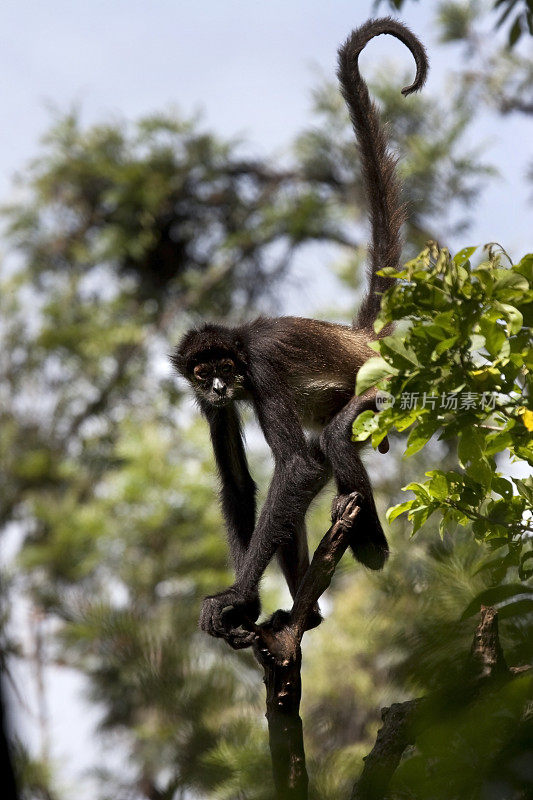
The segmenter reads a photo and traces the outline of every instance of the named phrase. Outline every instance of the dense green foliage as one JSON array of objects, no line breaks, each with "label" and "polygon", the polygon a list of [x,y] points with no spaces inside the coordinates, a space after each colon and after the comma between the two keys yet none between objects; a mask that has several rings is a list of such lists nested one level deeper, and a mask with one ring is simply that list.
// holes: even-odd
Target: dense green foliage
[{"label": "dense green foliage", "polygon": [[[405,456],[420,452],[437,433],[454,454],[453,468],[427,470],[426,479],[410,482],[403,488],[415,497],[388,509],[389,522],[407,513],[414,534],[438,513],[441,537],[451,537],[459,524],[478,544],[475,572],[484,579],[484,587],[464,601],[460,620],[471,620],[484,604],[498,607],[500,620],[509,620],[512,639],[507,655],[521,663],[530,658],[533,625],[533,480],[531,476],[533,464],[533,255],[529,255],[513,266],[499,247],[489,246],[486,260],[472,264],[476,248],[465,248],[453,257],[431,245],[394,275],[399,279],[384,297],[377,329],[395,321],[396,331],[375,344],[380,354],[366,363],[357,375],[357,393],[376,385],[383,389],[381,413],[365,412],[354,422],[354,438],[361,441],[371,436],[374,446],[393,430],[409,432]],[[400,796],[441,798],[490,796],[519,797],[533,787],[533,774],[519,765],[531,759],[531,720],[526,710],[533,689],[531,674],[479,691],[473,700],[464,677],[466,648],[461,656],[451,643],[459,637],[445,624],[434,629],[442,638],[441,645],[428,647],[434,664],[425,657],[411,672],[437,694],[430,711],[431,724],[419,735],[416,753],[401,766],[393,782]]]},{"label": "dense green foliage", "polygon": [[489,247],[489,259],[472,267],[470,260],[476,248],[466,248],[452,258],[444,251],[430,246],[395,275],[399,280],[384,299],[377,327],[393,322],[400,323],[395,333],[380,340],[376,347],[381,355],[369,360],[358,373],[357,390],[359,394],[375,383],[377,377],[388,376],[379,385],[390,393],[391,404],[379,416],[367,411],[354,423],[355,438],[364,439],[370,431],[375,446],[392,430],[409,431],[406,456],[420,451],[438,430],[442,439],[456,439],[460,471],[432,470],[425,482],[412,483],[408,487],[416,497],[390,510],[389,520],[407,511],[415,533],[435,511],[441,511],[441,532],[454,523],[471,526],[478,541],[488,541],[492,549],[505,548],[504,558],[497,561],[500,575],[516,567],[520,578],[531,577],[533,481],[531,477],[505,479],[497,467],[496,459],[507,452],[512,461],[533,467],[533,354],[532,343],[533,309],[533,255],[525,256],[516,266],[502,267],[503,255],[497,247]]}]

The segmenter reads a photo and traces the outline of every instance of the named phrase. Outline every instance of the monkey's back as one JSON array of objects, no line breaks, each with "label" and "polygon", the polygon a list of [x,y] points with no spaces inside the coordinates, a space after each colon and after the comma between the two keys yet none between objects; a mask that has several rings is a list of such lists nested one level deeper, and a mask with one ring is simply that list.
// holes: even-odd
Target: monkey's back
[{"label": "monkey's back", "polygon": [[268,318],[262,317],[246,325],[246,348],[249,352],[252,363],[262,362],[271,374],[276,376],[281,391],[289,387],[298,413],[303,425],[312,428],[321,428],[354,396],[356,375],[360,365],[375,353],[368,347],[368,337],[366,333],[347,326],[313,319],[293,317]]}]

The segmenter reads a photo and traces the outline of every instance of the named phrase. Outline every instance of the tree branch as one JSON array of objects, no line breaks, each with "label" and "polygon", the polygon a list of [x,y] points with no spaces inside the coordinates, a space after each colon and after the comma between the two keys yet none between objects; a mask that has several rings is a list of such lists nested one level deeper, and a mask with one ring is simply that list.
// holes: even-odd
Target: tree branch
[{"label": "tree branch", "polygon": [[[364,767],[352,791],[351,800],[384,800],[390,782],[406,748],[415,743],[416,736],[431,723],[431,719],[421,713],[430,698],[418,698],[382,709],[383,726],[378,732],[374,746],[364,761]],[[530,666],[508,667],[505,661],[503,651],[499,640],[497,611],[495,608],[482,606],[471,649],[467,680],[471,681],[473,686],[478,688],[490,680],[507,676],[511,678],[533,668]]]},{"label": "tree branch", "polygon": [[354,786],[351,796],[351,800],[379,800],[385,796],[385,792],[406,748],[415,743],[415,727],[413,723],[420,706],[425,701],[420,698],[401,703],[396,703],[387,708],[383,708],[381,714],[383,725],[378,732],[374,746],[364,760],[365,764],[360,777]]},{"label": "tree branch", "polygon": [[264,670],[269,741],[277,800],[306,800],[308,796],[308,778],[306,768],[302,723],[299,713],[301,694],[301,641],[306,628],[306,620],[320,597],[329,586],[337,564],[348,546],[351,525],[359,513],[360,496],[355,492],[350,498],[342,514],[327,531],[316,550],[310,565],[298,590],[291,612],[276,612],[269,621],[255,628],[257,638],[254,647],[255,656]]},{"label": "tree branch", "polygon": [[481,612],[480,621],[475,632],[471,650],[471,662],[479,680],[486,679],[497,675],[510,674],[507,666],[499,639],[497,610],[493,607],[481,606]]},{"label": "tree branch", "polygon": [[331,582],[337,564],[349,545],[349,538],[348,533],[360,510],[358,493],[352,493],[342,515],[328,530],[317,547],[310,565],[301,583],[296,595],[291,612],[291,628],[293,635],[301,641],[304,632],[307,616]]}]

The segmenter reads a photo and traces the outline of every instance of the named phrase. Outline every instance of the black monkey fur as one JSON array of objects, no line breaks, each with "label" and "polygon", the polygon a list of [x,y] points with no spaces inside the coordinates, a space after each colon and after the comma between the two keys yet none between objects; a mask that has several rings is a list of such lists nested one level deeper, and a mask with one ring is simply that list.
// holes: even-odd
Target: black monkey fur
[{"label": "black monkey fur", "polygon": [[[245,623],[256,620],[260,611],[258,584],[267,564],[276,553],[293,597],[309,564],[304,518],[311,501],[333,475],[338,493],[333,505],[333,518],[342,512],[348,495],[356,490],[361,497],[361,509],[350,546],[357,560],[373,569],[381,569],[388,555],[388,545],[377,514],[369,479],[360,457],[359,447],[351,441],[351,425],[359,412],[376,406],[374,395],[353,396],[356,371],[374,353],[367,344],[377,338],[372,326],[380,307],[380,296],[392,281],[375,273],[383,267],[398,267],[401,255],[401,227],[406,217],[396,173],[396,158],[388,151],[387,140],[376,109],[358,67],[358,57],[366,43],[379,34],[392,34],[409,47],[417,66],[415,81],[401,92],[406,95],[423,87],[428,65],[424,47],[406,27],[390,18],[369,21],[353,32],[339,50],[338,75],[361,153],[365,188],[369,199],[372,240],[369,253],[369,287],[353,327],[293,317],[270,318],[262,317],[234,328],[209,323],[187,333],[171,357],[177,370],[190,381],[209,427],[222,486],[221,499],[235,575],[233,587],[205,599],[199,624],[208,634],[226,637],[235,648],[249,645],[253,638]],[[251,403],[275,460],[274,472],[267,498],[256,525],[255,486],[248,469],[237,404],[240,400]],[[317,607],[308,622],[309,628],[321,622]],[[312,433],[306,438],[304,428]]]}]

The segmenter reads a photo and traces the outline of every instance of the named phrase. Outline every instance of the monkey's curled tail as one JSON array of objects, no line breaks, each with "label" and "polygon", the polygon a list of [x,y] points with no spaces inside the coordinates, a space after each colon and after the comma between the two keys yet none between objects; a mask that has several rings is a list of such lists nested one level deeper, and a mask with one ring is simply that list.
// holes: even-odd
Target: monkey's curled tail
[{"label": "monkey's curled tail", "polygon": [[417,70],[414,82],[401,90],[404,96],[420,89],[426,81],[428,62],[424,47],[414,34],[402,24],[388,17],[369,21],[351,33],[339,50],[338,69],[337,73],[360,149],[365,188],[369,199],[372,241],[369,254],[369,287],[356,319],[356,326],[371,330],[380,308],[380,296],[391,284],[393,279],[376,275],[376,271],[386,267],[398,267],[400,263],[402,243],[401,228],[406,216],[406,209],[401,200],[400,186],[396,170],[396,158],[389,152],[387,140],[376,106],[370,99],[367,86],[359,71],[358,58],[365,45],[373,38],[381,34],[391,34],[403,42],[410,50],[416,63]]}]

